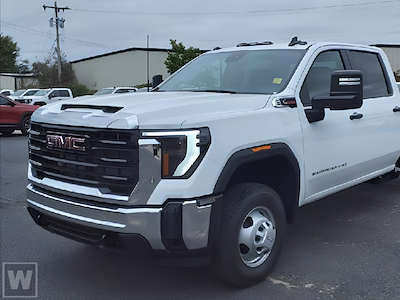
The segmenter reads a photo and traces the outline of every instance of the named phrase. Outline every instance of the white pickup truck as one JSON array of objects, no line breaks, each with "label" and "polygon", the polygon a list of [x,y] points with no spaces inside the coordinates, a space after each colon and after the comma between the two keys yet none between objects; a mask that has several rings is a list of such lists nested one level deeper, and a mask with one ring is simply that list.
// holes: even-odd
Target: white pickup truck
[{"label": "white pickup truck", "polygon": [[50,231],[78,241],[96,245],[107,250],[125,253],[140,249],[165,263],[178,264],[212,264],[218,275],[233,284],[244,287],[258,283],[267,277],[278,259],[285,233],[285,223],[292,222],[299,207],[354,185],[372,180],[377,182],[397,178],[396,169],[400,155],[400,95],[386,55],[380,49],[368,46],[334,43],[307,43],[294,38],[289,44],[275,45],[270,42],[242,44],[235,47],[210,51],[197,58],[171,76],[150,93],[129,93],[118,96],[63,101],[44,106],[33,113],[29,139],[29,163],[27,195],[28,210],[37,224]]},{"label": "white pickup truck", "polygon": [[22,97],[16,98],[16,101],[23,103],[42,106],[56,101],[69,99],[73,98],[73,96],[72,91],[68,88],[51,88],[49,89],[45,89],[39,90],[35,93],[34,94],[26,95]]}]

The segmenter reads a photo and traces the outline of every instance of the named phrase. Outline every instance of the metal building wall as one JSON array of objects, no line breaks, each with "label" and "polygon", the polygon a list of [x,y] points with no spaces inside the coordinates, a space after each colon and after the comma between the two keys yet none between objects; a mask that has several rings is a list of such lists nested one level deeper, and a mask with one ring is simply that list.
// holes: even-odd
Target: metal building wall
[{"label": "metal building wall", "polygon": [[14,77],[8,76],[0,75],[0,89],[11,89],[15,91],[16,90],[15,81]]},{"label": "metal building wall", "polygon": [[393,71],[395,72],[399,70],[400,70],[400,45],[398,46],[388,46],[380,45],[379,47],[384,51],[388,58],[391,65]]},{"label": "metal building wall", "polygon": [[[73,62],[72,63],[74,69],[79,83],[83,84],[90,89],[94,89],[98,90],[105,87],[118,86],[132,86],[147,83],[147,51],[141,50],[132,50],[128,51],[122,51],[102,56],[95,57]],[[153,75],[161,74],[164,80],[169,75],[164,64],[167,55],[167,51],[149,51],[149,74],[151,83]]]}]

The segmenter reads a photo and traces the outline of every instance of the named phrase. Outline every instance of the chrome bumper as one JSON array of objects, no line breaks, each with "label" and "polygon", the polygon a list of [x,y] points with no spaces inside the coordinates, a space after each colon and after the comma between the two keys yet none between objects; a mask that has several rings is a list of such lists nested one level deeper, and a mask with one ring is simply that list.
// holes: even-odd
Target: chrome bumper
[{"label": "chrome bumper", "polygon": [[[166,248],[162,240],[162,223],[161,218],[164,208],[150,208],[152,207],[140,208],[124,207],[91,201],[86,201],[81,199],[47,190],[41,188],[30,183],[27,187],[27,198],[28,206],[51,217],[65,221],[85,226],[118,233],[138,234],[145,238],[154,250],[165,250]],[[188,250],[199,249],[207,246],[208,242],[209,234],[211,210],[212,205],[197,206],[197,200],[182,200],[182,231],[181,233],[184,244]]]}]

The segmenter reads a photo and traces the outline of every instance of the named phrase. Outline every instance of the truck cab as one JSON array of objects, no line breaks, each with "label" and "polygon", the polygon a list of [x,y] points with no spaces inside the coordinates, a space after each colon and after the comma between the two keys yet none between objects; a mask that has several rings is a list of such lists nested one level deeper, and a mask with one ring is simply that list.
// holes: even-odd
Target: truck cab
[{"label": "truck cab", "polygon": [[73,96],[72,91],[68,88],[49,88],[51,89],[46,89],[40,90],[35,93],[34,94],[29,96],[25,96],[21,99],[17,99],[17,101],[29,104],[42,106],[56,101],[69,99],[73,98]]}]

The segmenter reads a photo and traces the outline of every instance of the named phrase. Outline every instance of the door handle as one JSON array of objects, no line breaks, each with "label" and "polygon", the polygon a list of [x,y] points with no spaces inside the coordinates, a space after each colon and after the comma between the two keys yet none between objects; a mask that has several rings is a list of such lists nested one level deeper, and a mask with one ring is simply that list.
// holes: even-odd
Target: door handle
[{"label": "door handle", "polygon": [[400,112],[400,107],[399,106],[395,106],[393,109],[393,112]]},{"label": "door handle", "polygon": [[354,113],[351,115],[350,114],[350,119],[352,120],[357,119],[361,119],[363,116],[363,114],[357,113],[356,112]]}]

